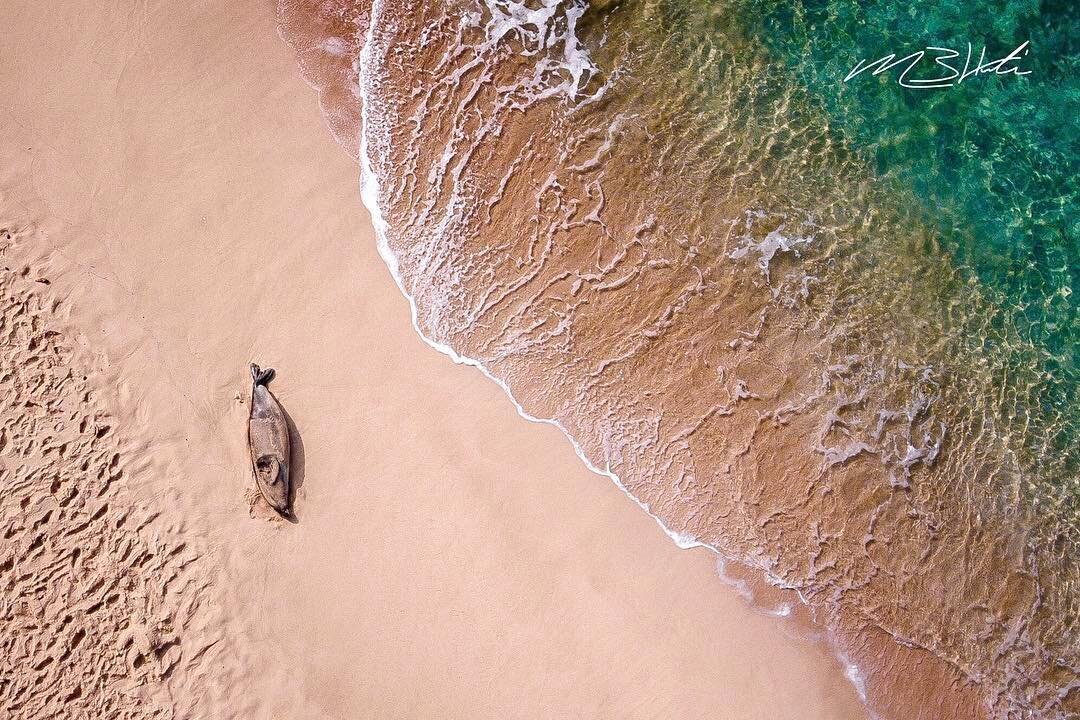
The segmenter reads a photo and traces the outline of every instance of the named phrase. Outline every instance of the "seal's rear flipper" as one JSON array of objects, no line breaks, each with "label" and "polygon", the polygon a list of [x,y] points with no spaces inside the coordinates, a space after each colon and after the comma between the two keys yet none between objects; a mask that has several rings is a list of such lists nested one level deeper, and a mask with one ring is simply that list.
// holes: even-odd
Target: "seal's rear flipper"
[{"label": "seal's rear flipper", "polygon": [[275,370],[271,368],[263,370],[256,363],[251,363],[250,368],[254,385],[267,385],[271,382],[275,375]]}]

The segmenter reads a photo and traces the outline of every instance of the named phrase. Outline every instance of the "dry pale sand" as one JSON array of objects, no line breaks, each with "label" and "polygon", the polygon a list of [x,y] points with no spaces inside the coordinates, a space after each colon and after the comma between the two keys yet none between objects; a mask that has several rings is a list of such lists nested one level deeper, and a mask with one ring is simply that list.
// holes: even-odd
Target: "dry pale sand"
[{"label": "dry pale sand", "polygon": [[[864,711],[835,659],[779,620],[756,613],[719,579],[711,552],[679,550],[644,513],[607,480],[587,472],[557,429],[524,422],[497,386],[427,348],[410,327],[408,308],[378,256],[358,194],[356,165],[332,140],[286,46],[277,37],[271,3],[69,3],[2,3],[3,62],[0,66],[0,246],[3,359],[0,416],[0,589],[0,717],[415,718],[858,718]],[[296,525],[249,510],[245,422],[250,360],[279,369],[274,388],[303,439]]]}]

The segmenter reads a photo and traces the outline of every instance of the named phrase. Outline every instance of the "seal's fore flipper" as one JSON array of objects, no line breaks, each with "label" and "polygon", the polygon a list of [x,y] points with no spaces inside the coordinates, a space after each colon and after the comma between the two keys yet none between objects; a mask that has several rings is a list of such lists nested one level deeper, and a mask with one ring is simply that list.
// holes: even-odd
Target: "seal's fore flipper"
[{"label": "seal's fore flipper", "polygon": [[273,368],[261,369],[256,363],[251,363],[250,368],[254,385],[267,385],[271,382],[275,375],[275,371]]}]

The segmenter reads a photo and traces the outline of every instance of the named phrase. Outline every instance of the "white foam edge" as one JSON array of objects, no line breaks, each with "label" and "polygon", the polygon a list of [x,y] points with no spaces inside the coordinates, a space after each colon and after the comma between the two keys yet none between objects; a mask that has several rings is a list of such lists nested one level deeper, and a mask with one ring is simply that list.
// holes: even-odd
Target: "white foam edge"
[{"label": "white foam edge", "polygon": [[[424,343],[449,358],[455,363],[474,367],[502,389],[521,417],[532,423],[552,425],[560,430],[584,465],[595,474],[606,477],[651,518],[679,549],[706,548],[722,559],[730,559],[715,546],[670,528],[625,486],[616,473],[596,466],[586,455],[582,447],[561,422],[553,418],[542,418],[529,414],[517,400],[507,383],[492,373],[480,360],[462,355],[451,347],[427,336],[420,327],[418,309],[415,299],[407,291],[397,258],[390,248],[388,226],[378,202],[380,186],[369,157],[367,135],[370,107],[365,94],[365,58],[374,46],[374,36],[384,0],[373,0],[365,42],[359,58],[359,91],[361,106],[361,121],[359,151],[361,170],[360,188],[361,198],[371,217],[378,251],[399,290],[409,305],[412,325],[416,333]],[[834,656],[839,661],[845,677],[851,684],[862,701],[866,702],[865,681],[859,669],[833,642],[829,642]],[[786,588],[781,580],[762,568],[758,568],[769,582]],[[801,592],[796,591],[801,603],[807,604]],[[776,613],[777,618],[787,616]]]},{"label": "white foam edge", "polygon": [[586,455],[583,449],[561,422],[553,418],[542,418],[529,414],[517,400],[509,386],[489,370],[480,360],[461,355],[451,347],[428,337],[420,327],[416,302],[406,289],[398,261],[389,246],[388,225],[379,206],[379,181],[373,170],[368,152],[367,128],[370,103],[366,102],[364,74],[365,63],[363,59],[374,45],[373,37],[383,0],[374,0],[364,47],[360,57],[360,77],[361,123],[359,153],[361,168],[361,198],[371,216],[375,232],[378,251],[389,270],[399,290],[409,303],[412,324],[415,331],[426,344],[459,364],[475,367],[503,390],[521,416],[529,422],[552,425],[558,428],[572,445],[577,455],[590,471],[608,478],[654,520],[679,548],[706,547],[722,555],[717,549],[690,536],[671,529],[641,501],[632,494],[614,472],[599,468]]}]

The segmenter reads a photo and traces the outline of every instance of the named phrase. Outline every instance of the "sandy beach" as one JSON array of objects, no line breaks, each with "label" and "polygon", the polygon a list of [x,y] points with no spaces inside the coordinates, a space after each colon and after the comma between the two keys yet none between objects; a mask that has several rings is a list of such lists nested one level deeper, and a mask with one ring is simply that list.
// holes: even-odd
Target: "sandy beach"
[{"label": "sandy beach", "polygon": [[[557,428],[525,422],[497,385],[429,349],[413,331],[408,306],[380,258],[360,196],[357,163],[335,142],[289,48],[277,35],[273,3],[6,3],[0,10],[5,55],[0,75],[0,215],[4,304],[34,309],[5,316],[8,404],[3,408],[0,474],[19,489],[0,502],[0,524],[13,540],[0,547],[0,638],[0,718],[88,717],[235,718],[862,718],[865,711],[840,662],[787,621],[754,610],[720,578],[711,551],[678,549],[656,524],[607,479],[587,471]],[[244,432],[252,361],[278,370],[273,387],[300,436],[296,524],[277,520],[249,503],[252,484]],[[44,395],[58,408],[33,425],[26,404]],[[47,384],[35,384],[36,362],[46,363]],[[48,421],[65,426],[50,436],[41,429]]]}]

